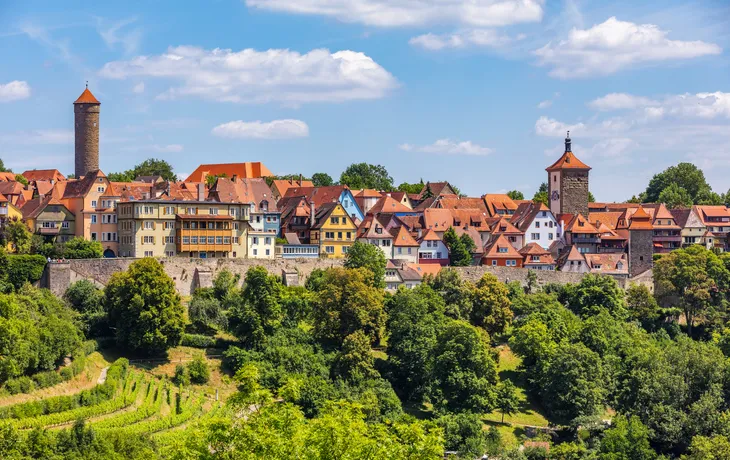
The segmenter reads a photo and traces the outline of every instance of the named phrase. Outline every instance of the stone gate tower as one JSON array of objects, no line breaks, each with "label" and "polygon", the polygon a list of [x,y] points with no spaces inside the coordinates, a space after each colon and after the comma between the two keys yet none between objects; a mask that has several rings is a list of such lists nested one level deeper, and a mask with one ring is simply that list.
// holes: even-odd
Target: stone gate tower
[{"label": "stone gate tower", "polygon": [[75,169],[74,173],[77,178],[84,176],[90,171],[95,171],[99,169],[99,127],[100,103],[89,90],[88,86],[74,103],[75,127]]},{"label": "stone gate tower", "polygon": [[556,215],[561,214],[574,214],[579,213],[587,217],[588,213],[589,189],[589,172],[591,168],[582,162],[572,153],[571,140],[568,132],[565,142],[565,152],[557,161],[546,169],[548,173],[548,197],[551,212]]},{"label": "stone gate tower", "polygon": [[634,277],[652,268],[653,266],[653,228],[651,216],[640,206],[630,217],[628,226],[629,236],[628,247],[629,269],[629,276]]}]

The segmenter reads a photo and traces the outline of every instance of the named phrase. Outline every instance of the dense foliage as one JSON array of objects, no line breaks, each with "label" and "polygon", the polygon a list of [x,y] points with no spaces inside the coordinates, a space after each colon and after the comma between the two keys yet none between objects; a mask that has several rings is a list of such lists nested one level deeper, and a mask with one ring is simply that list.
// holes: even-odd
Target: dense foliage
[{"label": "dense foliage", "polygon": [[108,174],[107,178],[111,181],[118,182],[130,182],[141,176],[161,176],[163,180],[172,181],[176,181],[177,177],[174,172],[171,164],[164,160],[151,158],[144,161],[130,170],[122,172]]},{"label": "dense foliage", "polygon": [[382,165],[374,165],[366,163],[357,163],[349,166],[342,172],[339,182],[342,185],[347,185],[351,190],[368,189],[383,190],[387,191],[393,189],[393,178],[389,175],[387,170]]}]

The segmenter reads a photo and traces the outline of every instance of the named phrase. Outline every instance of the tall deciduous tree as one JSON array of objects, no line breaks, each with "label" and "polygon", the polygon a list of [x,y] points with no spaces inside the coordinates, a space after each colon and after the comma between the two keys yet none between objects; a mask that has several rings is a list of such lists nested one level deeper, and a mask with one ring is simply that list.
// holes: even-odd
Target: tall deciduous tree
[{"label": "tall deciduous tree", "polygon": [[664,306],[671,306],[676,300],[682,309],[688,326],[688,333],[692,335],[692,329],[696,320],[708,315],[714,307],[721,307],[730,286],[730,272],[721,259],[712,252],[699,245],[693,245],[687,248],[676,250],[662,257],[654,266],[654,277],[657,297],[661,300]]},{"label": "tall deciduous tree", "polygon": [[131,264],[127,271],[115,273],[106,287],[104,304],[109,317],[110,325],[114,328],[117,344],[123,349],[142,354],[154,354],[163,352],[169,348],[179,344],[184,330],[184,310],[172,279],[165,273],[161,264],[153,258],[145,258]]},{"label": "tall deciduous tree", "polygon": [[705,178],[703,171],[693,164],[684,162],[668,168],[662,172],[654,176],[650,181],[643,197],[643,202],[659,202],[661,193],[666,189],[673,185],[677,188],[684,189],[689,195],[693,201],[703,194],[712,190]]},{"label": "tall deciduous tree", "polygon": [[443,239],[444,244],[448,247],[449,251],[450,264],[453,266],[467,266],[471,265],[473,259],[464,242],[456,233],[452,226],[444,232]]},{"label": "tall deciduous tree", "polygon": [[385,289],[385,272],[387,260],[383,252],[376,246],[359,241],[356,241],[349,249],[345,259],[344,266],[347,268],[363,268],[372,273],[371,281],[374,286]]},{"label": "tall deciduous tree", "polygon": [[248,270],[244,282],[244,287],[239,300],[230,311],[229,326],[239,338],[250,345],[260,345],[281,326],[284,316],[284,311],[281,305],[281,294],[283,287],[277,276],[271,275],[264,267],[258,266]]},{"label": "tall deciduous tree", "polygon": [[505,284],[500,282],[493,274],[487,273],[482,276],[472,291],[472,304],[471,319],[472,323],[483,328],[491,334],[497,334],[503,332],[512,319],[513,314],[510,308],[511,303],[508,296],[509,292]]},{"label": "tall deciduous tree", "polygon": [[508,196],[513,200],[524,200],[524,194],[520,191],[516,190],[512,190],[512,191],[507,192],[507,196]]},{"label": "tall deciduous tree", "polygon": [[312,181],[313,185],[317,187],[334,185],[334,181],[330,175],[326,173],[316,173],[312,175]]},{"label": "tall deciduous tree", "polygon": [[140,176],[160,176],[165,180],[172,181],[176,181],[177,177],[174,172],[171,164],[164,160],[151,158],[146,160],[127,171],[116,173],[111,173],[107,176],[110,181],[120,181],[125,182],[132,181]]},{"label": "tall deciduous tree", "polygon": [[389,190],[393,190],[393,180],[386,169],[380,165],[374,165],[366,163],[357,163],[349,166],[340,176],[340,184],[345,185],[354,190],[361,189]]},{"label": "tall deciduous tree", "polygon": [[511,380],[507,379],[499,384],[497,387],[496,396],[496,407],[500,410],[502,417],[501,421],[504,423],[504,415],[511,415],[517,412],[519,408],[519,399],[516,388]]},{"label": "tall deciduous tree", "polygon": [[541,203],[549,206],[548,187],[548,183],[542,182],[537,192],[533,195],[532,201],[536,203]]},{"label": "tall deciduous tree", "polygon": [[321,288],[318,292],[318,297],[314,305],[313,313],[314,333],[320,339],[333,344],[339,344],[349,335],[360,329],[368,336],[372,344],[378,343],[382,337],[384,327],[387,316],[384,309],[383,291],[372,284],[372,272],[363,268],[354,269],[332,268],[325,271]]},{"label": "tall deciduous tree", "polygon": [[77,237],[70,240],[63,245],[62,256],[68,259],[88,259],[101,258],[103,255],[103,247],[99,241],[94,241],[86,240],[82,237]]},{"label": "tall deciduous tree", "polygon": [[692,206],[693,202],[693,197],[682,187],[672,182],[670,185],[663,189],[659,195],[658,200],[660,203],[664,203],[669,209],[682,208],[686,208]]},{"label": "tall deciduous tree", "polygon": [[419,194],[423,190],[424,184],[422,179],[417,183],[410,183],[404,182],[399,185],[397,189],[398,191],[403,192],[410,194]]},{"label": "tall deciduous tree", "polygon": [[488,335],[483,331],[465,322],[450,320],[440,332],[434,352],[434,364],[432,390],[432,400],[437,407],[454,412],[470,411],[489,412],[495,407],[495,393],[497,381],[496,365],[490,351]]},{"label": "tall deciduous tree", "polygon": [[625,303],[625,293],[619,286],[615,279],[609,276],[589,274],[582,278],[580,283],[570,287],[568,297],[568,307],[577,314],[584,317],[596,314],[604,307],[610,314],[619,319],[625,319],[627,314]]}]

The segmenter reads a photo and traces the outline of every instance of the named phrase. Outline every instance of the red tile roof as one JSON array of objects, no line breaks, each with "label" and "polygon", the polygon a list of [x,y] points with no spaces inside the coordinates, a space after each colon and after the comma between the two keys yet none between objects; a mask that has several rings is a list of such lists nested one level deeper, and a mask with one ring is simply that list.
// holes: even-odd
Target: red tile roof
[{"label": "red tile roof", "polygon": [[65,176],[56,169],[44,169],[40,170],[27,170],[21,174],[29,181],[39,181],[37,180],[53,181],[66,180]]},{"label": "red tile roof", "polygon": [[338,202],[342,193],[346,186],[340,185],[334,186],[310,187],[292,187],[288,189],[284,197],[288,198],[295,197],[305,197],[308,202],[313,202],[317,207],[329,203]]},{"label": "red tile roof", "polygon": [[74,103],[75,104],[100,104],[100,103],[91,92],[87,87],[82,93],[79,97]]},{"label": "red tile roof", "polygon": [[485,194],[482,198],[491,217],[498,214],[498,211],[515,211],[518,206],[507,194]]},{"label": "red tile roof", "polygon": [[523,257],[512,245],[503,234],[499,234],[492,237],[485,247],[483,258],[490,259],[500,258],[509,259],[523,259]]},{"label": "red tile roof", "polygon": [[16,174],[11,172],[0,172],[0,181],[6,182],[15,181],[16,179]]},{"label": "red tile roof", "polygon": [[[525,257],[525,264],[532,265],[554,265],[555,262],[549,250],[544,249],[538,244],[533,242],[525,246],[521,249],[518,252]],[[538,260],[532,260],[533,256],[538,258]]]},{"label": "red tile roof", "polygon": [[597,228],[590,223],[585,217],[578,213],[573,218],[565,227],[565,232],[568,232],[580,234],[595,234],[599,233]]},{"label": "red tile roof", "polygon": [[281,196],[285,195],[287,190],[292,187],[313,187],[312,181],[308,180],[301,180],[303,181],[295,180],[273,180],[271,188],[272,190],[276,189]]},{"label": "red tile roof", "polygon": [[269,212],[277,212],[277,202],[273,199],[271,190],[264,179],[260,178],[237,178],[235,180],[228,178],[218,178],[216,182],[210,190],[209,194],[214,200],[225,203],[254,203],[257,210],[261,210],[262,203],[266,202],[266,207]]},{"label": "red tile roof", "polygon": [[202,164],[191,173],[185,180],[185,182],[205,182],[207,176],[219,176],[224,174],[231,179],[234,175],[240,178],[257,178],[273,176],[270,170],[260,162],[245,162],[243,163],[211,164]]},{"label": "red tile roof", "polygon": [[403,213],[412,212],[412,210],[398,201],[391,197],[386,195],[381,197],[373,206],[373,207],[368,210],[368,214],[389,213]]},{"label": "red tile roof", "polygon": [[396,229],[390,231],[395,234],[395,238],[393,244],[395,247],[402,246],[400,247],[418,246],[420,245],[410,234],[404,226],[401,226]]},{"label": "red tile roof", "polygon": [[588,217],[589,222],[594,223],[599,222],[606,225],[612,229],[616,229],[619,220],[623,212],[617,211],[611,211],[607,212],[589,212]]},{"label": "red tile roof", "polygon": [[651,217],[641,206],[632,214],[630,219],[629,230],[652,230],[653,228],[651,221]]},{"label": "red tile roof", "polygon": [[591,168],[587,165],[579,160],[571,151],[567,151],[558,160],[545,170],[549,172],[567,169],[576,170],[590,170]]},{"label": "red tile roof", "polygon": [[436,233],[433,229],[429,229],[422,237],[420,240],[421,242],[426,241],[441,241],[441,239]]}]

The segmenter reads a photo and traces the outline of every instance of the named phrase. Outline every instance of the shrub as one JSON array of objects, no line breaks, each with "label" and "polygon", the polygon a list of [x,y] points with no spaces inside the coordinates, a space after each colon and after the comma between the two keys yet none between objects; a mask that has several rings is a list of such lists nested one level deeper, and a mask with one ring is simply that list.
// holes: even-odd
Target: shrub
[{"label": "shrub", "polygon": [[178,364],[175,369],[175,373],[173,379],[174,383],[179,386],[185,386],[190,384],[190,376],[187,368],[181,364]]},{"label": "shrub", "polygon": [[202,384],[207,383],[210,377],[210,373],[208,365],[205,359],[202,355],[197,355],[188,365],[188,371],[190,382],[197,384]]},{"label": "shrub", "polygon": [[26,376],[21,376],[21,377],[10,379],[5,383],[5,389],[12,395],[23,393],[28,393],[35,388],[35,383],[30,377]]},{"label": "shrub", "polygon": [[59,373],[52,371],[47,371],[33,375],[32,378],[36,384],[38,388],[47,388],[62,382],[62,379]]},{"label": "shrub", "polygon": [[182,342],[181,345],[190,347],[199,348],[211,348],[216,346],[216,338],[200,334],[183,334]]},{"label": "shrub", "polygon": [[17,290],[27,282],[33,284],[41,279],[46,263],[46,259],[40,255],[8,255],[8,280]]},{"label": "shrub", "polygon": [[61,368],[60,375],[62,380],[64,381],[68,381],[70,380],[76,375],[71,367],[67,367],[62,369]]}]

